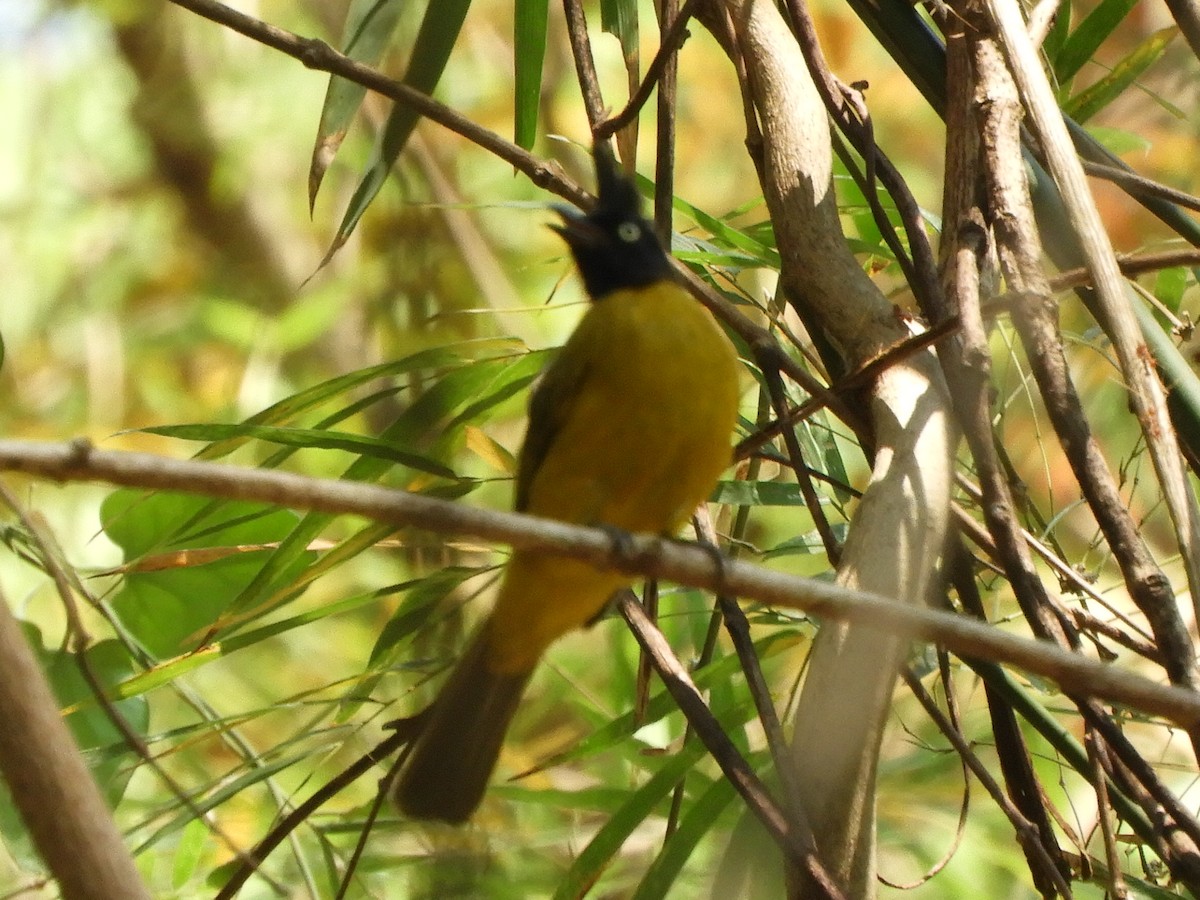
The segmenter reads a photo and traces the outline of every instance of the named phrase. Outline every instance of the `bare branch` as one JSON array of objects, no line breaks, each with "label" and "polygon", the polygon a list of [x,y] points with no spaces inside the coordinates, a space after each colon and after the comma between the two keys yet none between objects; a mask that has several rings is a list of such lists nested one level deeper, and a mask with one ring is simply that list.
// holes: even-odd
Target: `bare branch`
[{"label": "bare branch", "polygon": [[1080,241],[1088,269],[1092,272],[1096,295],[1110,335],[1174,525],[1194,607],[1200,616],[1200,507],[1188,481],[1175,430],[1167,409],[1165,391],[1126,295],[1116,259],[1056,100],[1022,20],[1018,6],[1004,0],[985,0],[1034,130],[1039,134],[1049,170],[1059,188]]},{"label": "bare branch", "polygon": [[1127,671],[953,615],[899,604],[884,596],[811,579],[803,579],[734,560],[717,565],[710,552],[697,547],[648,535],[635,535],[617,547],[608,532],[515,513],[490,511],[378,486],[196,461],[180,461],[147,454],[99,450],[84,442],[61,444],[0,440],[0,471],[20,472],[60,481],[100,481],[124,486],[181,491],[209,496],[277,504],[289,508],[358,515],[398,526],[410,526],[447,534],[470,535],[520,548],[549,550],[593,563],[756,600],[826,618],[855,622],[911,640],[935,642],[957,654],[1008,663],[1051,680],[1066,690],[1123,704],[1186,726],[1200,722],[1200,694],[1155,683]]}]

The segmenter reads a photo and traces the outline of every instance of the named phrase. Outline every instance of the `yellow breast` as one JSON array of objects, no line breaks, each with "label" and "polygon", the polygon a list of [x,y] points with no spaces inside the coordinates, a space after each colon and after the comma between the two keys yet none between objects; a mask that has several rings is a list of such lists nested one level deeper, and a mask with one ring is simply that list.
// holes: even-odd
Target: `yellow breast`
[{"label": "yellow breast", "polygon": [[[729,465],[740,391],[736,351],[707,311],[677,285],[665,283],[650,288],[615,292],[594,303],[564,348],[556,366],[577,366],[575,388],[564,393],[565,415],[530,483],[526,512],[586,525],[605,524],[633,532],[674,533],[712,489],[720,473]],[[509,565],[490,627],[495,669],[515,672],[531,664],[553,639],[593,618],[613,591],[631,581],[628,577],[544,554],[517,553]]]}]

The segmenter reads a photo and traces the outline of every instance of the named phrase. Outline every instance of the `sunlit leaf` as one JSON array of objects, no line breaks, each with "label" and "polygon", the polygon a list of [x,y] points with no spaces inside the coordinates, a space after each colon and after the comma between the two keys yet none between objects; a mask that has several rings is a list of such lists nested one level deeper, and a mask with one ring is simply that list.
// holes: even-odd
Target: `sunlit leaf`
[{"label": "sunlit leaf", "polygon": [[1079,24],[1064,42],[1062,48],[1053,61],[1054,71],[1058,82],[1064,85],[1090,61],[1097,50],[1126,18],[1137,4],[1138,0],[1101,0],[1096,6]]},{"label": "sunlit leaf", "polygon": [[516,0],[514,20],[514,63],[515,143],[526,149],[532,148],[536,136],[539,110],[541,102],[542,73],[545,54],[548,19],[548,0]]},{"label": "sunlit leaf", "polygon": [[[309,202],[311,211],[325,173],[343,142],[351,121],[361,104],[367,89],[354,82],[331,75],[324,101],[309,173]],[[392,39],[401,15],[407,5],[399,0],[353,0],[347,12],[341,47],[342,54],[372,67],[379,61]]]},{"label": "sunlit leaf", "polygon": [[[423,19],[403,82],[422,93],[431,94],[442,75],[470,5],[470,0],[438,0],[430,3]],[[388,177],[419,118],[415,110],[405,105],[398,104],[393,107],[377,144],[373,158],[351,200],[326,257],[326,261],[346,241]]]},{"label": "sunlit leaf", "polygon": [[1119,63],[1104,77],[1063,104],[1063,111],[1079,122],[1083,124],[1119,97],[1152,65],[1160,58],[1179,30],[1175,25],[1156,32],[1143,41],[1139,46]]}]

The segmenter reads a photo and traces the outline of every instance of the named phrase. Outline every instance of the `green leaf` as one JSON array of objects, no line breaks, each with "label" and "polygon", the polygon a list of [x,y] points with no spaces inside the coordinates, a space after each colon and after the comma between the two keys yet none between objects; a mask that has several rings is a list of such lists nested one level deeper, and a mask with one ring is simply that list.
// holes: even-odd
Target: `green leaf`
[{"label": "green leaf", "polygon": [[544,368],[546,360],[551,351],[535,351],[526,355],[507,369],[503,376],[497,379],[489,393],[464,409],[444,426],[449,430],[457,430],[480,421],[482,416],[502,402],[520,393],[534,382]]},{"label": "green leaf", "polygon": [[145,432],[185,440],[214,442],[253,438],[290,447],[344,450],[360,456],[390,461],[421,471],[450,479],[457,479],[457,473],[437,461],[382,440],[348,433],[313,429],[239,424],[181,424],[140,429]]},{"label": "green leaf", "polygon": [[[672,203],[673,208],[691,219],[712,235],[714,241],[745,253],[761,267],[778,270],[781,264],[778,252],[772,247],[751,236],[746,230],[741,230],[710,214],[679,197],[674,197]],[[642,192],[653,191],[653,182],[641,175],[636,178]]]},{"label": "green leaf", "polygon": [[638,57],[639,41],[638,7],[636,0],[601,0],[601,25],[603,32],[615,35],[620,42],[622,53],[627,65]]},{"label": "green leaf", "polygon": [[515,143],[525,149],[531,149],[536,137],[538,117],[541,99],[542,76],[546,45],[548,18],[548,0],[515,0],[514,51],[515,81],[514,92],[515,114]]},{"label": "green leaf", "polygon": [[172,866],[172,886],[177,890],[183,888],[194,876],[199,866],[209,831],[208,825],[200,819],[193,819],[184,827],[179,841],[173,853]]},{"label": "green leaf", "polygon": [[[293,512],[262,504],[231,501],[215,504],[205,498],[164,492],[149,495],[125,488],[108,495],[101,508],[102,527],[109,538],[122,548],[126,562],[136,562],[151,553],[246,546],[267,546],[282,539],[294,529],[297,517]],[[128,571],[111,605],[129,632],[156,657],[172,657],[184,650],[184,640],[211,626],[260,571],[270,552],[265,549],[246,552],[233,552],[202,563],[188,563]],[[275,590],[293,582],[311,553],[306,546],[291,568],[281,571],[270,584]]]},{"label": "green leaf", "polygon": [[658,855],[646,871],[634,895],[634,900],[657,900],[665,898],[702,838],[717,826],[722,813],[731,808],[738,795],[732,784],[724,777],[715,780],[683,813],[674,832],[667,837]]},{"label": "green leaf", "polygon": [[[526,373],[526,367],[539,361],[542,357],[527,353],[523,357],[474,361],[447,373],[437,380],[380,435],[379,440],[405,446],[416,446],[434,434],[444,443],[456,435],[446,424],[466,406],[491,393],[497,384],[511,384],[513,366],[521,377]],[[258,605],[287,568],[293,564],[333,518],[331,514],[311,512],[305,515],[290,534],[282,540],[253,581],[247,585],[230,607],[230,612],[236,614]],[[377,480],[387,471],[392,463],[373,457],[362,456],[350,465],[341,476],[347,480],[369,482]],[[457,429],[462,423],[455,419]],[[532,364],[528,357],[535,357]]]},{"label": "green leaf", "polygon": [[[489,339],[464,342],[450,347],[431,348],[411,355],[401,360],[377,365],[346,374],[315,385],[280,401],[246,419],[246,424],[271,424],[287,421],[319,405],[377,379],[394,378],[414,372],[458,367],[488,358],[511,358],[523,352],[523,345],[508,338]],[[197,454],[197,458],[209,460],[221,458],[244,445],[250,438],[240,438],[235,440],[219,442]]]},{"label": "green leaf", "polygon": [[1151,148],[1152,144],[1144,135],[1122,129],[1089,124],[1086,129],[1087,133],[1112,154],[1116,156],[1123,156],[1134,153],[1145,153]]},{"label": "green leaf", "polygon": [[1183,296],[1189,284],[1190,272],[1186,267],[1173,267],[1161,270],[1157,273],[1153,290],[1153,294],[1157,300],[1172,312],[1177,314],[1180,309]]},{"label": "green leaf", "polygon": [[1100,0],[1099,4],[1090,12],[1064,42],[1061,50],[1054,60],[1054,72],[1059,84],[1066,85],[1093,56],[1102,43],[1111,35],[1137,4],[1138,0]]},{"label": "green leaf", "polygon": [[112,688],[113,697],[121,699],[138,696],[174,681],[182,675],[243,649],[257,645],[270,638],[379,601],[405,587],[393,585],[339,600],[289,618],[272,622],[259,628],[226,637],[200,651],[175,657],[142,673],[133,676]]},{"label": "green leaf", "polygon": [[581,851],[571,867],[561,880],[554,895],[555,900],[570,900],[584,895],[600,876],[629,837],[648,817],[705,754],[705,747],[697,739],[684,744],[649,781],[631,793],[625,803],[613,812],[585,848]]},{"label": "green leaf", "polygon": [[804,506],[805,502],[798,485],[792,482],[777,482],[732,480],[719,482],[714,493],[710,498],[713,502],[741,506]]},{"label": "green leaf", "polygon": [[102,503],[100,514],[102,528],[106,535],[123,550],[126,562],[136,560],[150,553],[201,547],[230,547],[271,542],[281,537],[296,520],[295,513],[265,504],[237,501],[224,501],[207,510],[203,520],[196,519],[196,511],[208,501],[190,494],[166,492],[149,494],[137,489],[119,489],[108,495]]},{"label": "green leaf", "polygon": [[[125,737],[112,722],[93,695],[91,687],[83,677],[76,654],[64,651],[47,652],[34,643],[35,649],[41,649],[43,667],[60,704],[70,711],[65,720],[81,750],[88,751],[116,748],[116,756],[110,755],[92,766],[97,779],[111,806],[117,803],[132,772],[129,762],[135,757],[134,751],[125,746]],[[86,652],[86,658],[92,671],[106,689],[128,677],[136,670],[127,650],[116,640],[107,640],[91,646]],[[149,725],[149,705],[142,699],[118,700],[113,705],[136,734],[144,735]],[[32,642],[41,636],[27,628],[27,634]]]},{"label": "green leaf", "polygon": [[1071,13],[1071,4],[1064,3],[1059,5],[1053,21],[1042,46],[1047,59],[1054,63],[1057,59],[1070,33]]},{"label": "green leaf", "polygon": [[1144,40],[1138,47],[1122,60],[1104,77],[1063,104],[1063,111],[1080,123],[1084,123],[1119,97],[1133,84],[1142,73],[1161,57],[1168,45],[1178,32],[1177,26],[1170,26],[1154,33]]},{"label": "green leaf", "polygon": [[416,632],[428,622],[431,608],[440,603],[466,580],[478,574],[480,570],[473,567],[451,566],[442,569],[423,578],[405,583],[397,588],[408,593],[404,602],[390,618],[381,631],[371,652],[367,667],[374,669],[386,664],[399,643]]},{"label": "green leaf", "polygon": [[[641,720],[637,721],[632,710],[614,718],[608,719],[588,736],[577,742],[569,749],[546,760],[544,766],[558,765],[608,750],[625,742],[634,731],[643,726],[655,722],[678,709],[670,693],[663,689],[652,695]],[[702,668],[691,673],[692,680],[700,690],[710,690],[716,685],[738,676],[741,672],[740,663],[734,653],[718,657]],[[793,645],[793,637],[783,632],[777,632],[754,642],[755,651],[760,660],[765,660]],[[732,709],[714,709],[714,714],[720,723],[729,728],[742,725],[756,714],[751,703],[738,702]]]},{"label": "green leaf", "polygon": [[[427,7],[403,81],[407,85],[426,94],[432,93],[442,75],[472,0],[436,0]],[[372,161],[354,194],[329,250],[325,262],[347,240],[364,213],[387,179],[396,160],[402,151],[418,120],[418,113],[410,107],[398,104],[393,108],[384,127]]]},{"label": "green leaf", "polygon": [[[332,162],[365,95],[366,88],[354,82],[331,75],[324,102],[309,172],[309,202],[311,211],[325,173]],[[342,54],[366,65],[373,66],[381,59],[384,51],[392,39],[405,4],[397,0],[352,0],[347,15],[341,45]]]}]

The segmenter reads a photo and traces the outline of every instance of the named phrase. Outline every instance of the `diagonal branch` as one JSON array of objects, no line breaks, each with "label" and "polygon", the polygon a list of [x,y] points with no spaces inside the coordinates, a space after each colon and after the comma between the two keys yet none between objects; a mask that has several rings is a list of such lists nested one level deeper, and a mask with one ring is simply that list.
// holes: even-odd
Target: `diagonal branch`
[{"label": "diagonal branch", "polygon": [[1096,296],[1117,356],[1173,523],[1194,606],[1200,616],[1200,507],[1188,482],[1173,423],[1168,412],[1164,388],[1125,292],[1114,252],[1095,205],[1058,104],[1022,20],[1018,6],[1008,0],[986,0],[987,11],[997,29],[998,37],[1034,129],[1039,133],[1048,168],[1061,193],[1079,239],[1086,265],[1092,274]]}]

